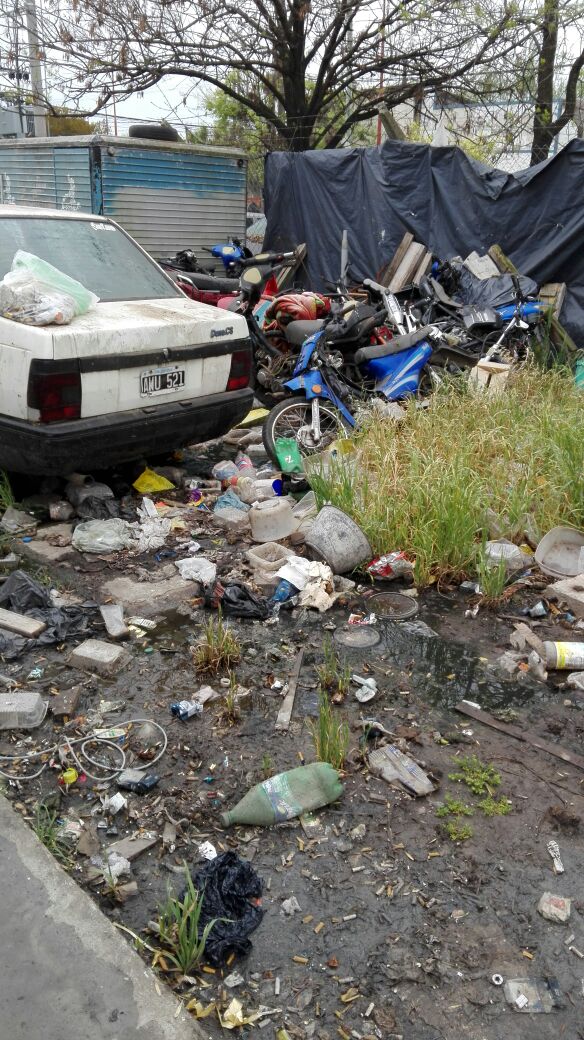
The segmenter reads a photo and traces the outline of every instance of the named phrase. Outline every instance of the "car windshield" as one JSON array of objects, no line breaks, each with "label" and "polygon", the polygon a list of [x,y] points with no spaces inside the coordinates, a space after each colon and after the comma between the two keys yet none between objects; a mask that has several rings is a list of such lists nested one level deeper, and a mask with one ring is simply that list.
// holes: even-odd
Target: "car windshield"
[{"label": "car windshield", "polygon": [[1,215],[0,220],[0,279],[10,270],[15,253],[20,249],[33,253],[79,281],[88,289],[97,294],[101,301],[160,299],[181,296],[180,292],[124,233],[111,224],[99,221]]}]

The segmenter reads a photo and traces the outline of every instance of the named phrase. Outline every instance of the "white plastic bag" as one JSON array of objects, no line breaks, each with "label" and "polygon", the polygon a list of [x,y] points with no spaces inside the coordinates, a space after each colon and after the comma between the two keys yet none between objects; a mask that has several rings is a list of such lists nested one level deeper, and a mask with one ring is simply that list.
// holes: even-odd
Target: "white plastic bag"
[{"label": "white plastic bag", "polygon": [[60,271],[51,264],[28,252],[19,249],[14,257],[11,271],[7,273],[0,283],[0,313],[5,317],[19,322],[37,326],[53,324],[69,324],[76,315],[83,314],[95,306],[99,299],[79,282]]},{"label": "white plastic bag", "polygon": [[81,523],[76,527],[72,537],[72,544],[74,548],[82,552],[97,553],[109,553],[132,547],[134,543],[134,535],[129,523],[119,518],[113,518],[106,520],[92,520]]},{"label": "white plastic bag", "polygon": [[202,557],[198,558],[189,557],[184,559],[176,561],[175,564],[181,577],[186,580],[192,580],[208,585],[215,581],[217,570],[216,564]]}]

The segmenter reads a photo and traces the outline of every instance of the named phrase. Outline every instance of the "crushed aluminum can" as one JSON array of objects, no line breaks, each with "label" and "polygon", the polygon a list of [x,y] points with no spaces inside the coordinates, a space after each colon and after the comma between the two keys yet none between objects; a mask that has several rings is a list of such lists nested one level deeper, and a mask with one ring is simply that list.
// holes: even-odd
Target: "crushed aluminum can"
[{"label": "crushed aluminum can", "polygon": [[565,869],[561,859],[560,850],[556,841],[548,841],[547,848],[548,852],[552,858],[555,873],[558,874],[564,873]]}]

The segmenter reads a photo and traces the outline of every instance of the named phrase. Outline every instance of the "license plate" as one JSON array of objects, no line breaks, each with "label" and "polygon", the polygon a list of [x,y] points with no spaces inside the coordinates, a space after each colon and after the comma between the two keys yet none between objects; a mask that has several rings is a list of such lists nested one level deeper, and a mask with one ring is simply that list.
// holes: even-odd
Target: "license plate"
[{"label": "license plate", "polygon": [[140,392],[141,396],[154,396],[180,390],[185,387],[185,370],[173,367],[166,367],[149,370],[140,374]]}]

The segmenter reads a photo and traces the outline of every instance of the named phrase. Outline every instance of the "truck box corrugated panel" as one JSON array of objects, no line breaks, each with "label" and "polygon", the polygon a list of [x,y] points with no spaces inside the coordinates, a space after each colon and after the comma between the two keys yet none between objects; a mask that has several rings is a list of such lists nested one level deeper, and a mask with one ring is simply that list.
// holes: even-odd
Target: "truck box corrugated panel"
[{"label": "truck box corrugated panel", "polygon": [[44,147],[0,148],[0,203],[23,205],[91,212],[91,199],[89,161],[89,153],[86,147],[59,149]]},{"label": "truck box corrugated panel", "polygon": [[113,147],[102,150],[102,176],[103,212],[117,221],[153,256],[168,255],[190,247],[204,260],[202,248],[236,235],[244,239],[246,219],[246,164],[234,157],[138,147]]}]

